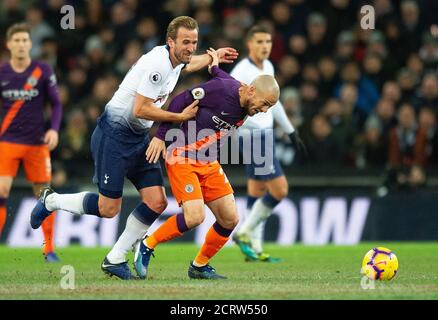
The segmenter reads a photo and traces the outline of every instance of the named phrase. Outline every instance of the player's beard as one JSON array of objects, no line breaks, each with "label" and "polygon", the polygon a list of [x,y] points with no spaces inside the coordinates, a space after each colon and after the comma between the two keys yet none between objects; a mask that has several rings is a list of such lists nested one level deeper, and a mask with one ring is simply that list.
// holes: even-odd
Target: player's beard
[{"label": "player's beard", "polygon": [[184,54],[188,52],[180,51],[175,51],[175,56],[178,60],[181,63],[186,64],[190,63],[192,56],[192,54],[189,55],[191,56],[186,56],[188,55]]}]

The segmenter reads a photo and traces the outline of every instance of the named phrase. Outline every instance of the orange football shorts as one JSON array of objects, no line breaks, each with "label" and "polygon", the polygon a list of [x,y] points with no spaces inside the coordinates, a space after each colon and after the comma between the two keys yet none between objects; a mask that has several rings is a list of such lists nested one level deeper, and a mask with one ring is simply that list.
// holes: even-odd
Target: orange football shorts
[{"label": "orange football shorts", "polygon": [[21,160],[23,163],[24,169],[28,180],[33,183],[46,183],[51,181],[51,166],[50,153],[47,145],[30,145],[6,142],[0,142],[0,176],[9,176],[14,177],[16,176]]},{"label": "orange football shorts", "polygon": [[172,192],[179,205],[186,201],[192,200],[203,199],[205,203],[215,200],[227,195],[235,193],[234,192],[221,166],[218,161],[205,164],[193,161],[171,163],[165,162],[170,185],[171,185]]}]

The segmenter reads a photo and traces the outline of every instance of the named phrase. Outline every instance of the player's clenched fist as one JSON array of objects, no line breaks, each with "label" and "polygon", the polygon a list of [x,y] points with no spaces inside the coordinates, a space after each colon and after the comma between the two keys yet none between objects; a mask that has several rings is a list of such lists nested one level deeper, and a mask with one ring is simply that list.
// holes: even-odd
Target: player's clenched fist
[{"label": "player's clenched fist", "polygon": [[162,140],[158,138],[154,137],[151,141],[146,151],[146,160],[150,163],[155,163],[159,160],[160,154],[162,154],[164,160],[166,152],[165,142]]}]

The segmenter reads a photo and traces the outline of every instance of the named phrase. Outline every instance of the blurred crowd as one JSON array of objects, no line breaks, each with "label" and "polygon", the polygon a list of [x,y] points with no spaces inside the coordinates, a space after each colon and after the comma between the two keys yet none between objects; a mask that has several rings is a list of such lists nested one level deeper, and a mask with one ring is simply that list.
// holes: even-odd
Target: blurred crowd
[{"label": "blurred crowd", "polygon": [[[248,29],[255,23],[265,24],[274,34],[271,59],[276,68],[276,76],[281,88],[281,99],[290,119],[306,143],[309,153],[308,163],[319,167],[352,168],[359,170],[378,168],[388,173],[388,182],[420,184],[425,182],[427,170],[438,164],[438,132],[437,127],[438,93],[438,0],[373,1],[345,0],[283,0],[279,1],[257,0],[162,0],[84,0],[80,1],[54,0],[35,1],[3,0],[0,5],[0,39],[3,44],[6,28],[15,22],[27,21],[32,28],[33,58],[47,61],[56,70],[64,113],[59,147],[53,156],[69,176],[89,176],[92,166],[89,150],[89,140],[97,119],[125,74],[140,56],[157,45],[164,44],[166,28],[172,18],[181,15],[190,15],[199,22],[199,52],[204,52],[209,47],[233,46],[243,58],[246,52],[244,37]],[[276,132],[278,154],[285,167],[299,165],[294,159],[294,152],[285,135],[277,127]],[[61,14],[60,9],[65,3],[75,7],[75,30],[63,30],[60,26]],[[375,29],[363,30],[360,25],[362,15],[359,8],[367,3],[375,8]],[[208,79],[204,71],[188,77],[183,77],[175,93]],[[7,51],[1,48],[0,61],[8,60]],[[228,72],[233,65],[225,67]]]}]

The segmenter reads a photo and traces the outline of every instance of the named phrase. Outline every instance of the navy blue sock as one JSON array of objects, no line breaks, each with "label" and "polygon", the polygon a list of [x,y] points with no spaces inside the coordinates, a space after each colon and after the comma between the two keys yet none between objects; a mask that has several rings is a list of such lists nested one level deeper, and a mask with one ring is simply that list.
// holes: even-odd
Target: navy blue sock
[{"label": "navy blue sock", "polygon": [[178,230],[182,233],[183,233],[189,230],[189,229],[186,224],[185,220],[184,215],[185,214],[181,213],[177,215],[176,218]]},{"label": "navy blue sock", "polygon": [[268,192],[263,196],[262,200],[265,205],[270,208],[273,209],[281,200],[280,201],[276,199]]},{"label": "navy blue sock", "polygon": [[8,200],[4,198],[0,198],[0,207],[5,207],[6,205],[6,200]]},{"label": "navy blue sock", "polygon": [[255,202],[258,198],[259,197],[256,197],[248,195],[247,198],[247,209],[249,212],[252,208]]},{"label": "navy blue sock", "polygon": [[157,213],[148,207],[145,203],[141,202],[132,212],[133,216],[139,220],[142,223],[149,226],[157,219],[160,215],[161,214]]},{"label": "navy blue sock", "polygon": [[220,235],[223,237],[228,238],[232,232],[233,230],[234,229],[229,229],[225,228],[222,226],[217,222],[216,221],[213,225],[214,230]]},{"label": "navy blue sock", "polygon": [[86,194],[83,200],[83,203],[84,213],[88,215],[94,215],[98,217],[101,217],[99,210],[98,202],[99,196],[98,194],[89,192],[91,193]]}]

